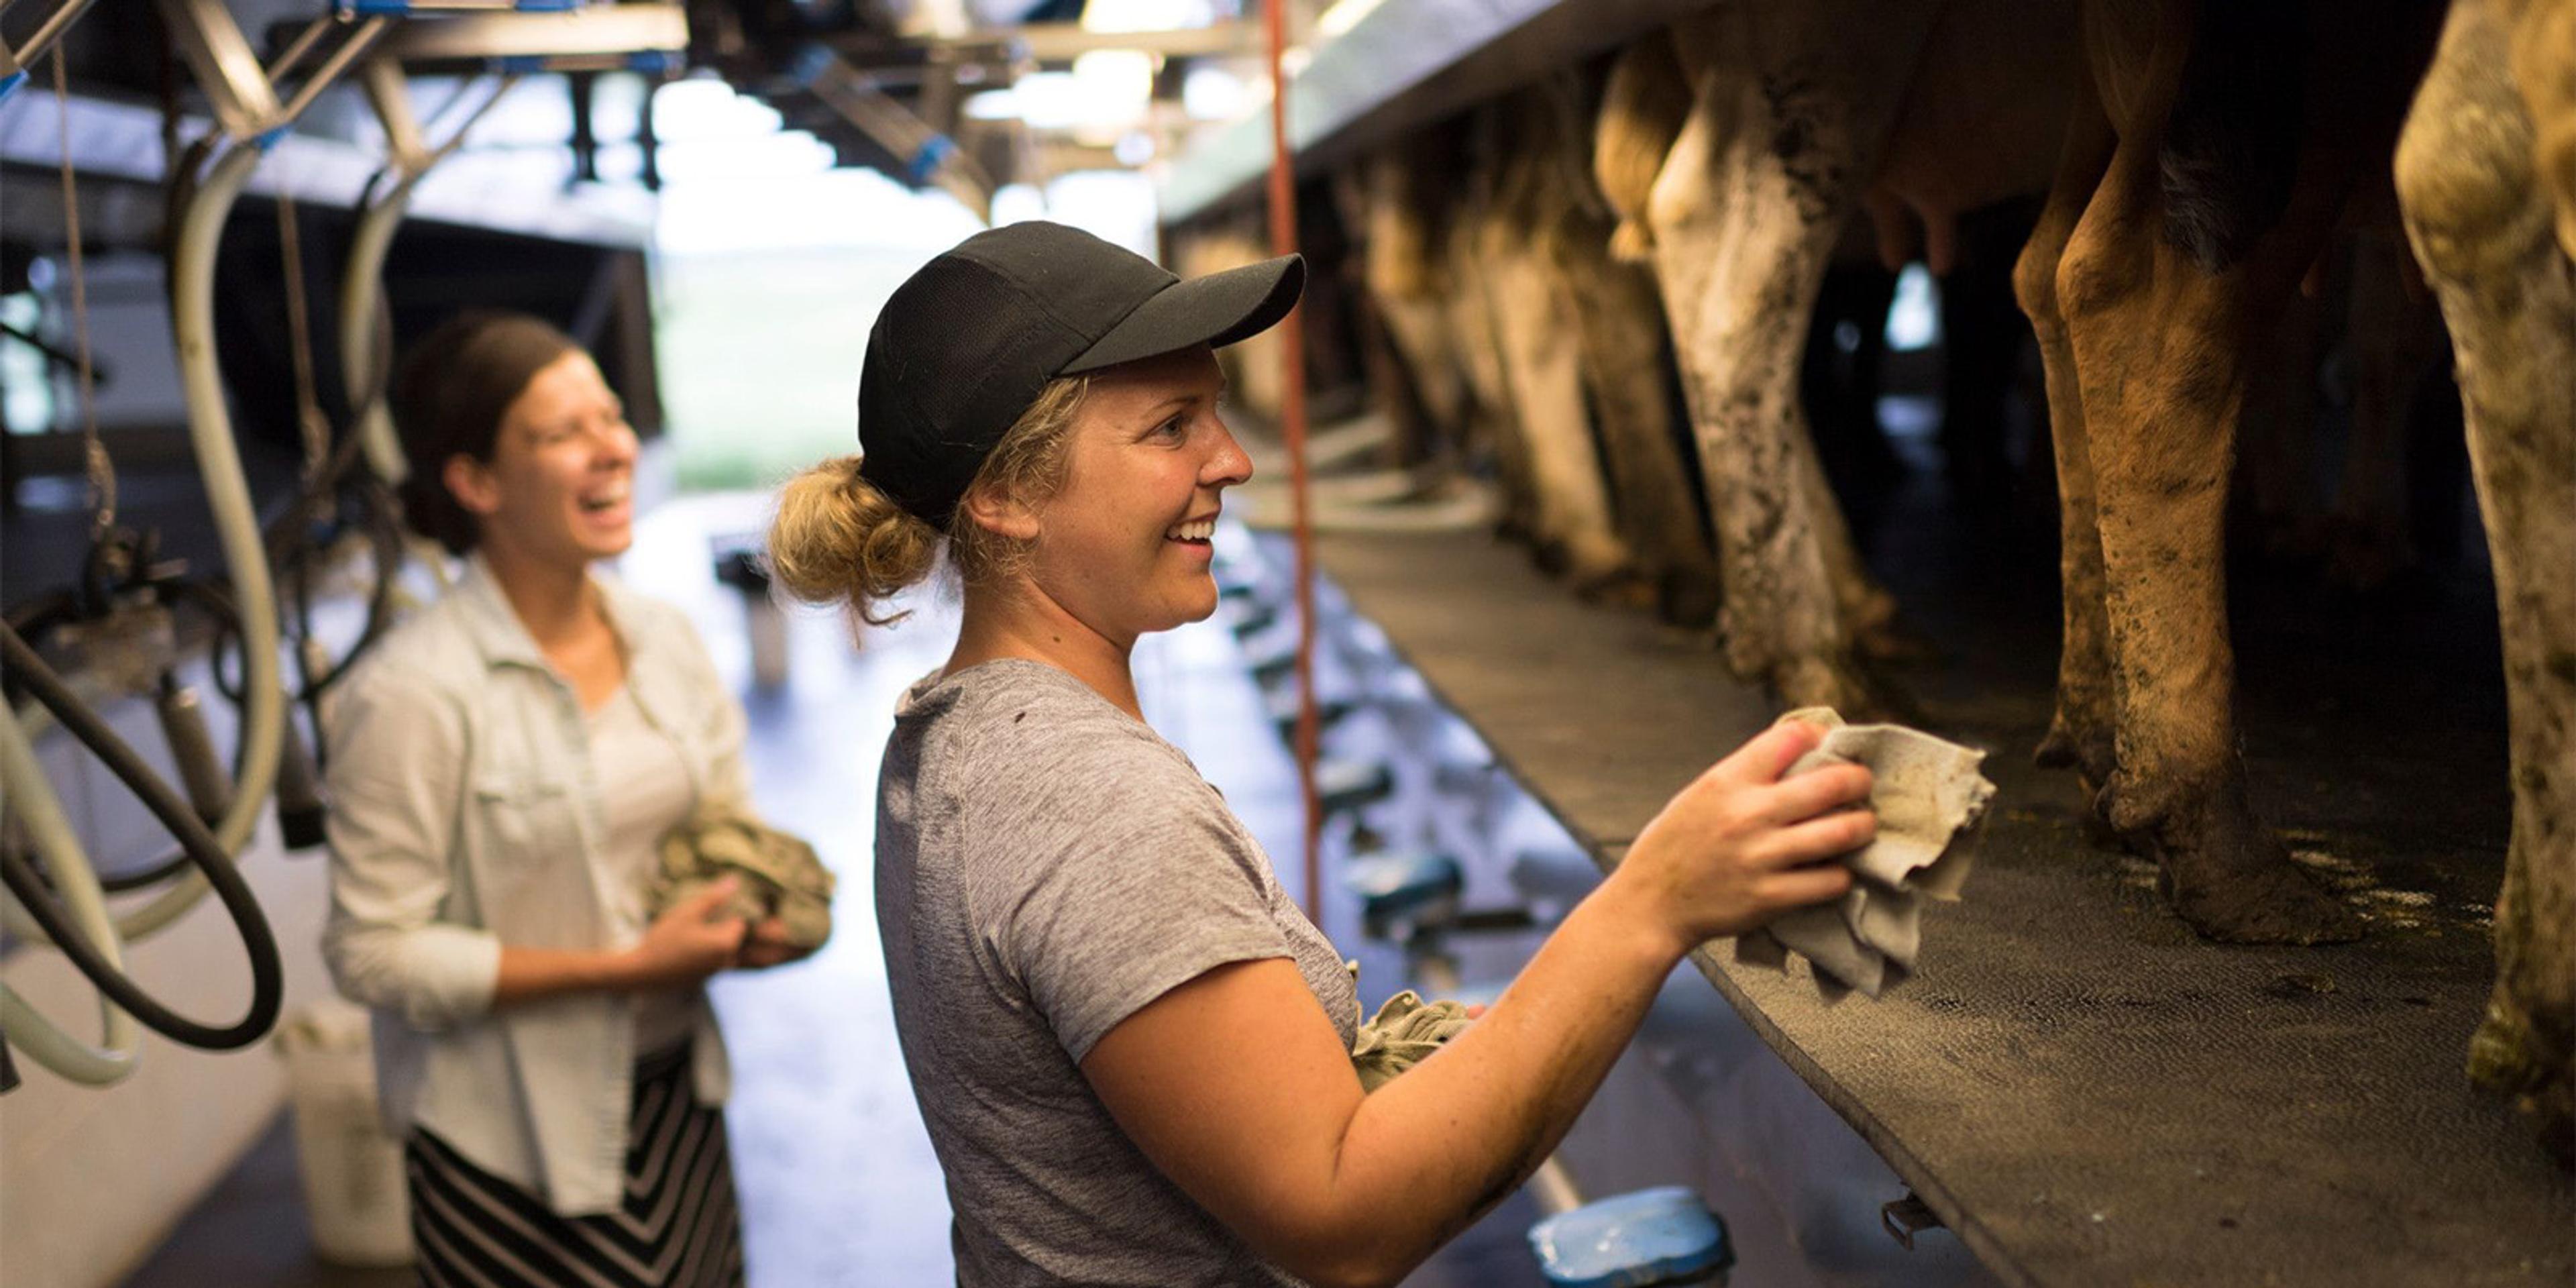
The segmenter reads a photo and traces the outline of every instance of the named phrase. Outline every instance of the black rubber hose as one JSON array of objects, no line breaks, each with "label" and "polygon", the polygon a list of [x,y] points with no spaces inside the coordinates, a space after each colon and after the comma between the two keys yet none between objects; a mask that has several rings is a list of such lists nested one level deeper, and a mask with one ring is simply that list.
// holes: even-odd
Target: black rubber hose
[{"label": "black rubber hose", "polygon": [[144,1025],[176,1041],[207,1050],[235,1050],[260,1041],[274,1027],[282,1002],[282,968],[274,935],[256,898],[203,820],[98,716],[81,702],[14,630],[0,622],[0,663],[146,805],[202,871],[239,931],[252,970],[253,996],[244,1019],[222,1028],[191,1021],[159,1004],[97,951],[58,905],[26,858],[0,846],[0,877],[70,961],[107,997]]}]

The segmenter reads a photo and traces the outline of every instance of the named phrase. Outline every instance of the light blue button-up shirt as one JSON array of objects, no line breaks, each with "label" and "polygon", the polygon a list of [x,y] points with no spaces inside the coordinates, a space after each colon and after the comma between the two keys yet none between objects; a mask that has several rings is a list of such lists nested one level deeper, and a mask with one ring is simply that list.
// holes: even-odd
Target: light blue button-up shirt
[{"label": "light blue button-up shirt", "polygon": [[[452,592],[383,639],[342,684],[328,710],[331,895],[323,952],[342,993],[373,1009],[379,1099],[390,1131],[430,1130],[483,1169],[528,1188],[565,1216],[610,1211],[620,1203],[634,1050],[631,994],[581,993],[492,1010],[501,946],[565,949],[621,948],[635,931],[612,924],[600,794],[581,706],[572,686],[549,665],[479,557]],[[633,593],[608,576],[592,578],[628,658],[627,686],[644,718],[674,741],[698,799],[749,800],[743,758],[744,718],[686,618],[677,609]],[[711,1011],[702,1008],[695,1041],[694,1089],[702,1103],[720,1103],[729,1089],[729,1071]]]}]

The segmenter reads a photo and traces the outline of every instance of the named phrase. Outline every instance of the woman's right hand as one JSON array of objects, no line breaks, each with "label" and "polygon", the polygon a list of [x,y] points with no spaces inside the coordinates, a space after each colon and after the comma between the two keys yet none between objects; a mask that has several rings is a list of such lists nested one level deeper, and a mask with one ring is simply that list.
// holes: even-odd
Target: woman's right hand
[{"label": "woman's right hand", "polygon": [[1636,839],[1607,884],[1621,887],[1655,927],[1672,935],[1677,956],[1712,938],[1744,933],[1791,909],[1839,898],[1851,885],[1848,869],[1818,861],[1856,849],[1875,836],[1876,816],[1864,805],[1873,782],[1869,770],[1855,765],[1831,766],[1784,780],[1785,770],[1822,740],[1821,729],[1791,720],[1763,732],[1680,791]]},{"label": "woman's right hand", "polygon": [[627,954],[628,973],[635,989],[664,989],[694,985],[733,965],[749,928],[746,920],[721,911],[738,886],[739,878],[728,875],[706,889],[669,907],[653,922]]}]

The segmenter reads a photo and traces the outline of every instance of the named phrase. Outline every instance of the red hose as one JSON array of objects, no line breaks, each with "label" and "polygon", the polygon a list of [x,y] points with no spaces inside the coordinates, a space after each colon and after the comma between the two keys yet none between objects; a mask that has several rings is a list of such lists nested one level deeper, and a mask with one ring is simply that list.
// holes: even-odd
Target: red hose
[{"label": "red hose", "polygon": [[[1322,814],[1316,776],[1319,724],[1313,672],[1314,630],[1314,570],[1306,444],[1307,428],[1301,303],[1281,325],[1283,369],[1281,428],[1289,460],[1293,523],[1298,636],[1295,669],[1299,696],[1294,745],[1304,810],[1305,909],[1310,919],[1322,924],[1320,842]],[[1293,163],[1287,135],[1287,87],[1284,69],[1286,0],[1266,0],[1264,7],[1272,101],[1273,158],[1268,178],[1270,235],[1273,256],[1297,252]]]}]

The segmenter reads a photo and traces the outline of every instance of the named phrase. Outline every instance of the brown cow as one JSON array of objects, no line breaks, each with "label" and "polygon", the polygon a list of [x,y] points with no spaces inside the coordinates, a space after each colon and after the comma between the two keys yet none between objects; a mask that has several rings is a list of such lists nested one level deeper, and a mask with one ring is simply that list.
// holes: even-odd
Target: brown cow
[{"label": "brown cow", "polygon": [[1564,161],[1570,124],[1551,101],[1551,86],[1543,83],[1482,110],[1472,192],[1483,198],[1471,207],[1473,269],[1455,275],[1469,297],[1481,296],[1493,332],[1503,390],[1529,483],[1531,536],[1545,565],[1563,570],[1580,592],[1604,591],[1631,571],[1629,551],[1613,523],[1609,491],[1589,422],[1583,357],[1576,318],[1576,284],[1565,276],[1549,243],[1561,235],[1574,195],[1568,191],[1569,168]]},{"label": "brown cow", "polygon": [[[2068,33],[2059,5],[2043,0],[1908,0],[1898,3],[1800,2],[1724,6],[1673,29],[1670,64],[1652,41],[1629,51],[1613,74],[1622,116],[1603,115],[1599,148],[1605,159],[1637,151],[1612,133],[1674,128],[1672,111],[1652,108],[1655,87],[1686,87],[1689,99],[1665,159],[1642,198],[1604,166],[1604,190],[1626,220],[1618,244],[1650,253],[1663,293],[1708,487],[1722,574],[1726,654],[1737,673],[1766,680],[1792,704],[1876,705],[1855,658],[1892,642],[1893,600],[1867,576],[1810,442],[1797,389],[1808,315],[1848,212],[1866,197],[1888,257],[1910,255],[1919,217],[1928,254],[1946,268],[1958,213],[2038,187],[2048,121],[2062,118],[2058,89]],[[2027,77],[1994,74],[1997,52]]]},{"label": "brown cow", "polygon": [[1713,567],[1671,431],[1658,307],[1645,274],[1607,258],[1609,217],[1590,190],[1588,132],[1580,127],[1582,85],[1568,72],[1480,109],[1468,119],[1463,149],[1400,144],[1366,161],[1340,184],[1345,204],[1366,229],[1365,281],[1412,378],[1414,399],[1432,420],[1464,413],[1492,443],[1511,503],[1506,526],[1531,540],[1543,565],[1564,571],[1582,592],[1663,589],[1669,612],[1708,597]]},{"label": "brown cow", "polygon": [[1823,3],[1729,5],[1674,28],[1674,53],[1692,94],[1691,109],[1646,199],[1644,220],[1682,374],[1717,537],[1724,600],[1721,631],[1729,663],[1738,674],[1766,680],[1792,705],[1874,706],[1856,662],[1854,631],[1889,617],[1893,602],[1867,578],[1817,460],[1797,393],[1805,325],[1832,246],[1895,114],[1902,85],[1938,7],[1929,0],[1886,5],[1830,0]]},{"label": "brown cow", "polygon": [[2514,810],[2505,881],[2494,912],[2498,975],[2484,1021],[2472,1041],[2469,1068],[2476,1081],[2515,1096],[2540,1119],[2544,1140],[2564,1164],[2576,1157],[2576,751],[2576,0],[2455,0],[2429,75],[2407,119],[2394,164],[2408,236],[2436,291],[2452,334],[2470,450],[2494,567],[2507,682]]},{"label": "brown cow", "polygon": [[1478,449],[1470,441],[1473,395],[1463,368],[1464,354],[1451,332],[1448,238],[1458,192],[1445,130],[1427,130],[1372,155],[1335,176],[1336,202],[1358,245],[1362,287],[1400,365],[1405,389],[1377,391],[1402,405],[1404,413],[1392,417],[1401,431],[1397,463],[1454,470]]},{"label": "brown cow", "polygon": [[2348,910],[2304,879],[2249,807],[2232,717],[2233,660],[2226,629],[2221,524],[2248,359],[2321,249],[2360,173],[2384,155],[2426,47],[2407,4],[2383,0],[2366,5],[2200,6],[2189,0],[2092,0],[2083,11],[2087,69],[2056,185],[2016,273],[2016,288],[2041,340],[2061,483],[2066,628],[2056,714],[2042,757],[2081,770],[2100,814],[2132,846],[2155,858],[2174,908],[2201,933],[2224,941],[2313,943],[2354,937],[2360,928]]},{"label": "brown cow", "polygon": [[1534,163],[1529,170],[1532,225],[1555,270],[1571,312],[1586,392],[1611,482],[1614,517],[1632,558],[1632,572],[1652,588],[1663,617],[1679,625],[1705,625],[1717,612],[1717,567],[1688,471],[1695,466],[1682,452],[1666,367],[1669,353],[1660,302],[1651,273],[1610,253],[1615,217],[1595,186],[1594,134],[1586,84],[1570,72],[1547,80],[1526,99],[1531,128],[1521,139]]}]

